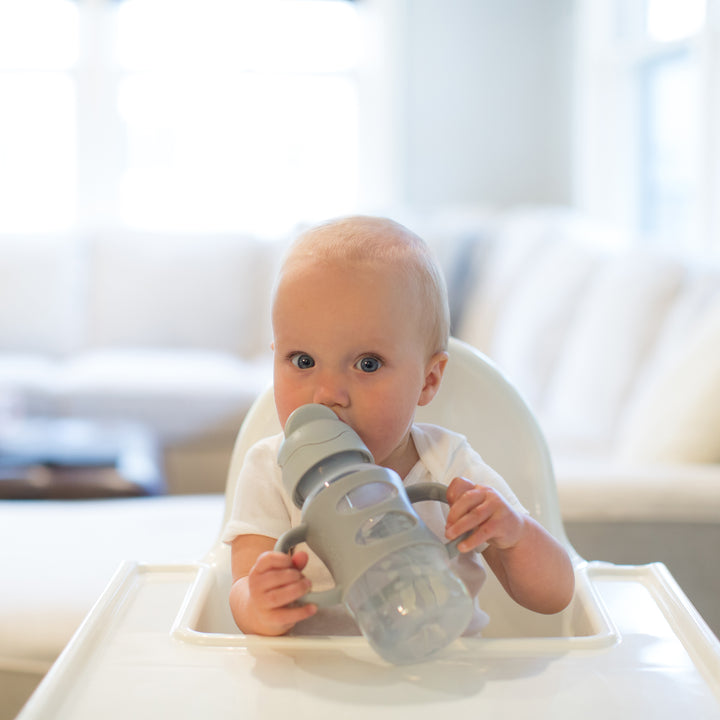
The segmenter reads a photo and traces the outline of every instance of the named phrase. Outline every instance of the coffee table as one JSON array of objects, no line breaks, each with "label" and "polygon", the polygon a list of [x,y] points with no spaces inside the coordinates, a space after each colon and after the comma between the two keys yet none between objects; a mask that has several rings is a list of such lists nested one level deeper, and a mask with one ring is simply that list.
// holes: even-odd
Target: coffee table
[{"label": "coffee table", "polygon": [[70,499],[143,496],[162,494],[167,491],[158,444],[152,432],[141,424],[125,422],[110,422],[73,418],[24,418],[4,423],[0,428],[0,499]]}]

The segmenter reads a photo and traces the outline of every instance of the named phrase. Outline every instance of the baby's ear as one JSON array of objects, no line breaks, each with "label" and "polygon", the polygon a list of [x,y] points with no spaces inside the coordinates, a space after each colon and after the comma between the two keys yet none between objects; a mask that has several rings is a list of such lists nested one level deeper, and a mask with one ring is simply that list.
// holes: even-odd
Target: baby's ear
[{"label": "baby's ear", "polygon": [[427,405],[434,397],[440,386],[443,374],[449,358],[448,353],[443,350],[434,354],[427,363],[425,373],[425,383],[422,389],[418,402],[419,406]]}]

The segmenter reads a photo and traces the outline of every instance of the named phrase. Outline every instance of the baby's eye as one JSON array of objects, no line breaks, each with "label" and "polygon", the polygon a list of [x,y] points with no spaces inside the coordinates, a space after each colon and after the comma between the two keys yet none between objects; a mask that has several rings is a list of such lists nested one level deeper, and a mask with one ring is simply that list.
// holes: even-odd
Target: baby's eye
[{"label": "baby's eye", "polygon": [[291,363],[299,369],[308,369],[314,367],[315,363],[314,359],[309,355],[305,353],[296,353],[292,355],[291,354],[290,359]]},{"label": "baby's eye", "polygon": [[365,356],[360,359],[355,365],[356,368],[366,373],[371,373],[375,372],[382,366],[382,362],[378,358],[371,356]]}]

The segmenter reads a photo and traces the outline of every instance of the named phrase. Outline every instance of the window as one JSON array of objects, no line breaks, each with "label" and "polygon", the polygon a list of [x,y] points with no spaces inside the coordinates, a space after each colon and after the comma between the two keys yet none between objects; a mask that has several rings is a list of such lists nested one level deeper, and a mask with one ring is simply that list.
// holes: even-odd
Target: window
[{"label": "window", "polygon": [[699,70],[695,59],[688,49],[663,53],[643,61],[638,67],[639,131],[639,144],[640,228],[644,236],[665,244],[673,243],[673,239],[697,234],[694,221],[698,211],[697,202],[700,192],[701,168],[699,150],[699,137],[701,110],[698,83]]},{"label": "window", "polygon": [[0,232],[132,227],[160,231],[249,231],[275,233],[301,222],[352,211],[356,205],[358,166],[358,98],[355,72],[359,55],[359,24],[354,4],[338,0],[82,0],[4,0],[0,5],[0,86],[5,110],[0,118],[0,188],[10,209],[0,214]]},{"label": "window", "polygon": [[0,231],[45,231],[68,228],[73,222],[77,200],[76,89],[72,71],[78,59],[78,9],[70,2],[54,0],[6,0],[0,4],[0,97],[3,101],[0,122]]},{"label": "window", "polygon": [[720,255],[715,194],[720,186],[720,160],[714,139],[720,90],[720,57],[712,49],[717,31],[718,3],[713,0],[585,0],[580,5],[578,82],[577,203],[592,213],[632,229],[644,242],[687,254]]}]

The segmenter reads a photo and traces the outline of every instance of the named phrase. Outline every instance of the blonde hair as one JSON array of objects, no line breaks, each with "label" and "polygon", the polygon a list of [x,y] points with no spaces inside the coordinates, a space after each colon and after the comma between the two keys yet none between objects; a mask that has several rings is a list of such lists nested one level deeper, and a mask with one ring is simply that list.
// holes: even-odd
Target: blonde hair
[{"label": "blonde hair", "polygon": [[421,327],[427,327],[430,354],[447,349],[450,327],[450,318],[447,288],[443,274],[432,251],[420,237],[399,223],[386,218],[366,216],[350,216],[329,221],[303,232],[291,245],[286,254],[276,283],[276,287],[287,265],[302,258],[321,263],[343,262],[351,266],[360,266],[377,263],[385,267],[391,266],[417,288],[421,301],[420,308],[408,307],[408,313],[422,312]]}]

